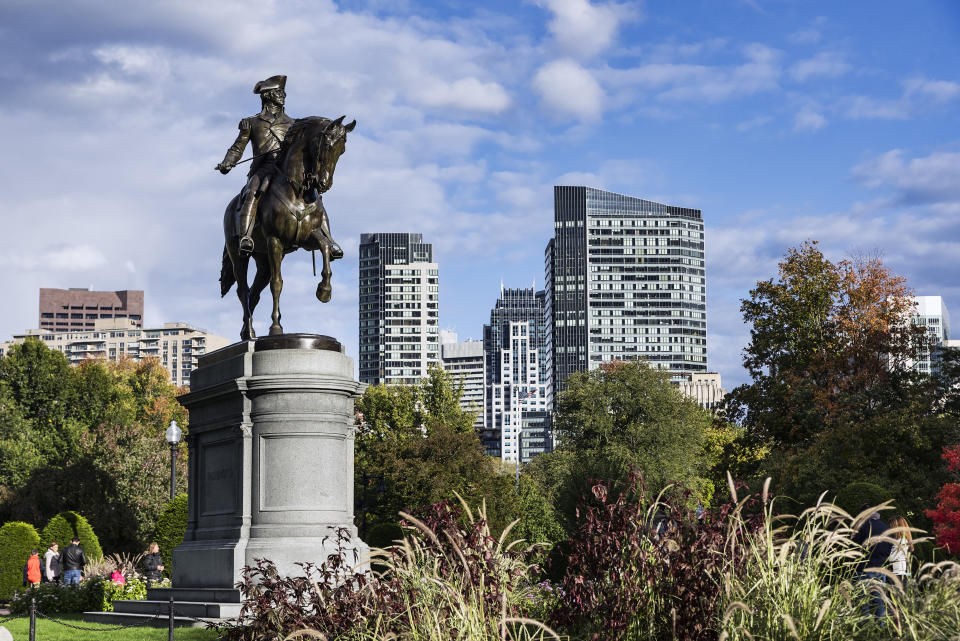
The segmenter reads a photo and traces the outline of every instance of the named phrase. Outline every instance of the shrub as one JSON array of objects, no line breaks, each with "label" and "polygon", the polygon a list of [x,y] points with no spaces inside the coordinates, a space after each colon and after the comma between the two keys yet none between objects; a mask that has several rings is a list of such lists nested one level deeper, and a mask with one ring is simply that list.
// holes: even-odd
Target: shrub
[{"label": "shrub", "polygon": [[404,534],[403,529],[397,523],[377,523],[369,528],[363,540],[372,548],[386,548],[396,543],[396,541],[402,539]]},{"label": "shrub", "polygon": [[98,538],[86,518],[74,511],[64,511],[52,518],[42,530],[42,539],[46,545],[53,541],[59,543],[61,554],[70,544],[72,538],[77,537],[87,557],[92,560],[101,558],[103,554]]},{"label": "shrub", "polygon": [[168,502],[158,519],[156,529],[153,540],[158,544],[164,567],[163,575],[171,578],[173,565],[172,556],[174,549],[182,543],[187,525],[188,511],[188,494],[178,494],[173,501]]},{"label": "shrub", "polygon": [[99,602],[94,596],[91,590],[92,581],[83,581],[79,587],[67,586],[54,583],[43,583],[38,587],[31,590],[18,592],[13,598],[10,603],[11,614],[15,616],[28,614],[30,598],[36,598],[38,611],[46,615],[67,614],[99,610]]},{"label": "shrub", "polygon": [[13,596],[14,592],[22,588],[23,578],[23,568],[29,557],[31,549],[35,548],[41,551],[40,538],[35,528],[27,523],[15,521],[6,523],[0,528],[0,600],[7,601]]},{"label": "shrub", "polygon": [[877,484],[866,482],[853,482],[844,487],[836,496],[835,505],[854,517],[858,514],[862,505],[867,504],[871,506],[877,506],[893,498],[890,492]]},{"label": "shrub", "polygon": [[692,492],[678,485],[670,486],[655,499],[646,492],[641,474],[632,472],[624,485],[598,481],[592,488],[593,501],[582,501],[577,511],[580,526],[570,541],[567,567],[562,586],[566,594],[553,616],[555,622],[591,639],[650,639],[673,638],[694,641],[715,639],[723,575],[740,572],[744,560],[737,550],[760,528],[762,520],[759,515],[744,517],[739,527],[728,527],[732,515],[757,506],[753,502],[738,503],[735,498],[714,510],[698,510],[691,506]]}]

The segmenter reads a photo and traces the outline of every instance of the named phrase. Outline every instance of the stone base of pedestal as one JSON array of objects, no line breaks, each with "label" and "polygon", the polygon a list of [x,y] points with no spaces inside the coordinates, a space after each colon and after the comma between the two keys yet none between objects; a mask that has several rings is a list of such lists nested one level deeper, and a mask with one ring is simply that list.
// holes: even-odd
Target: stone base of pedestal
[{"label": "stone base of pedestal", "polygon": [[191,391],[179,400],[190,412],[188,526],[183,543],[173,553],[173,584],[176,589],[232,589],[241,578],[242,568],[262,558],[274,562],[282,575],[303,575],[298,562],[322,563],[336,549],[336,529],[346,529],[348,560],[368,558],[369,548],[358,538],[353,522],[353,446],[354,400],[363,387],[353,379],[353,363],[334,338],[293,333],[237,343],[203,356],[191,376]]}]

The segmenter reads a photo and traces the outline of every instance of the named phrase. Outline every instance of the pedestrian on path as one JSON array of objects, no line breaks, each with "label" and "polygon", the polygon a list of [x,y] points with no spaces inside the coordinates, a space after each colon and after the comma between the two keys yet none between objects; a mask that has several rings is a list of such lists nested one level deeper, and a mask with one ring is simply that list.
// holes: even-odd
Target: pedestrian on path
[{"label": "pedestrian on path", "polygon": [[55,541],[49,544],[48,549],[45,553],[44,558],[44,579],[46,582],[59,583],[61,576],[61,572],[60,557],[58,543]]},{"label": "pedestrian on path", "polygon": [[31,554],[24,567],[23,576],[23,584],[25,588],[28,585],[35,587],[39,585],[42,577],[41,570],[41,563],[39,557],[38,549],[32,549]]}]

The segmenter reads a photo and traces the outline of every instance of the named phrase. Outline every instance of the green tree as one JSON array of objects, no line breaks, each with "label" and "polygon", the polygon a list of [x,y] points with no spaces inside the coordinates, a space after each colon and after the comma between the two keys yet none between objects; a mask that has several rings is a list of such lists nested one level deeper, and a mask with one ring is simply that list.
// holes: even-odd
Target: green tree
[{"label": "green tree", "polygon": [[[0,360],[0,518],[42,522],[65,510],[79,509],[87,514],[109,551],[141,552],[154,529],[156,519],[165,504],[168,489],[169,449],[162,434],[172,418],[186,428],[187,413],[176,401],[177,388],[169,384],[165,369],[154,359],[116,363],[88,361],[73,369],[62,354],[31,338]],[[186,447],[181,445],[182,464],[178,468],[178,482],[186,486]]]},{"label": "green tree", "polygon": [[889,271],[878,257],[862,257],[833,263],[825,258],[815,241],[790,250],[780,264],[778,278],[760,282],[741,306],[745,321],[751,326],[751,340],[744,352],[744,365],[753,380],[733,390],[726,399],[729,416],[745,430],[737,444],[763,454],[762,462],[751,461],[737,470],[741,476],[773,476],[775,491],[807,504],[824,491],[834,494],[854,481],[876,483],[897,500],[898,507],[919,518],[947,474],[938,458],[943,446],[955,441],[958,429],[956,393],[949,391],[958,380],[956,371],[947,365],[932,376],[916,374],[909,362],[929,346],[925,328],[913,326],[909,321],[913,302],[905,280]]},{"label": "green tree", "polygon": [[23,575],[23,568],[33,548],[41,550],[40,538],[32,524],[22,522],[12,521],[4,524],[0,529],[0,601],[9,601],[12,597],[14,592],[22,589]]},{"label": "green tree", "polygon": [[603,365],[599,369],[572,375],[568,380],[567,389],[558,396],[555,429],[560,446],[556,452],[539,456],[528,465],[528,472],[541,486],[545,495],[555,502],[557,512],[568,530],[572,527],[577,503],[591,479],[624,479],[632,468],[640,468],[649,488],[658,490],[670,482],[680,481],[698,490],[701,500],[708,500],[713,490],[707,476],[710,467],[709,440],[712,433],[712,415],[671,385],[667,373],[652,368],[645,362],[614,361]]}]

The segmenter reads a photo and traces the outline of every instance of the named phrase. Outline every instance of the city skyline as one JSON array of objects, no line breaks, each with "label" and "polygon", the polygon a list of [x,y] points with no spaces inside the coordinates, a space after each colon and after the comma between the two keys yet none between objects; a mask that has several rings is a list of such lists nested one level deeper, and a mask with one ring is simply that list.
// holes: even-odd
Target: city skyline
[{"label": "city skyline", "polygon": [[[499,286],[525,287],[543,278],[543,247],[552,234],[553,185],[584,185],[705,212],[709,369],[722,372],[728,390],[746,379],[738,356],[748,336],[737,308],[757,281],[774,277],[780,256],[809,237],[819,240],[830,259],[880,249],[891,269],[907,277],[917,295],[941,295],[948,307],[959,307],[960,203],[960,77],[951,62],[960,54],[960,7],[950,2],[872,3],[869,12],[831,2],[601,2],[545,0],[520,4],[496,1],[481,6],[434,3],[131,3],[122,7],[38,2],[0,6],[5,87],[0,108],[17,125],[9,133],[0,203],[5,229],[2,340],[34,326],[39,287],[147,290],[145,318],[186,319],[235,341],[239,324],[235,299],[218,299],[222,209],[244,182],[239,171],[223,177],[212,169],[236,135],[237,121],[259,109],[253,83],[280,72],[287,75],[287,110],[292,116],[345,114],[358,122],[336,173],[336,186],[324,197],[334,235],[348,255],[333,264],[334,302],[318,304],[309,256],[291,256],[284,268],[284,328],[335,335],[357,362],[358,237],[369,230],[416,231],[429,238],[442,273],[439,326],[456,328],[462,338],[477,338]],[[270,321],[261,308],[255,322],[261,334]]]}]

